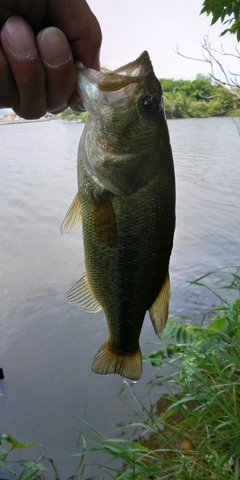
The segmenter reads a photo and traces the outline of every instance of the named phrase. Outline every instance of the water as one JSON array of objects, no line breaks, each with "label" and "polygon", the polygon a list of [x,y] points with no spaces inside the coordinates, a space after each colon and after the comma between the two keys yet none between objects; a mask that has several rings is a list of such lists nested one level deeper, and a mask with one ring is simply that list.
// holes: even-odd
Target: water
[{"label": "water", "polygon": [[[44,122],[0,126],[0,207],[0,232],[1,236],[0,281],[1,320],[0,325],[0,363],[4,367],[5,379],[0,384],[4,396],[0,401],[0,432],[8,432],[22,441],[42,443],[57,462],[62,480],[72,475],[77,461],[68,457],[77,451],[76,444],[82,423],[72,415],[83,418],[105,435],[112,435],[117,424],[130,422],[131,411],[117,396],[123,381],[119,376],[103,377],[94,375],[91,371],[92,359],[106,337],[107,329],[103,312],[91,316],[68,304],[64,298],[65,293],[80,277],[84,269],[81,231],[60,237],[59,226],[77,190],[76,171],[77,146],[83,125],[56,121]],[[240,153],[240,139],[236,126],[231,118],[171,120],[169,126],[175,162],[177,185],[177,225],[171,265],[171,283],[173,290],[170,313],[188,316],[199,322],[204,312],[211,308],[215,300],[209,296],[198,306],[203,294],[199,287],[188,288],[186,282],[216,268],[239,264],[240,230]],[[157,372],[149,365],[145,363],[143,377],[133,388],[139,396],[143,396],[149,382]],[[147,317],[140,337],[143,353],[149,352],[153,347],[145,343],[157,340]],[[86,475],[102,478],[94,466],[90,465]],[[123,396],[131,406],[135,404],[125,392]]]}]

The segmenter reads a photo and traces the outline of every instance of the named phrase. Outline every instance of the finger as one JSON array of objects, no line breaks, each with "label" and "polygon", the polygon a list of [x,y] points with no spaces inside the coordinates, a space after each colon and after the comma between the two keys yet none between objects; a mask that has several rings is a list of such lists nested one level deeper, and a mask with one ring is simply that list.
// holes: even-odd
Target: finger
[{"label": "finger", "polygon": [[57,113],[64,110],[68,105],[69,100],[75,88],[76,80],[76,71],[71,50],[67,39],[62,31],[54,27],[50,27],[40,32],[37,36],[36,40],[45,70],[46,78],[48,112]]},{"label": "finger", "polygon": [[86,111],[85,107],[84,107],[81,99],[78,94],[76,90],[75,90],[69,100],[69,102],[68,104],[72,110],[78,113],[80,112],[81,113],[85,111]]},{"label": "finger", "polygon": [[47,7],[47,13],[56,26],[64,32],[69,41],[74,57],[78,58],[86,67],[99,69],[99,55],[102,37],[100,27],[98,22],[85,0],[49,0]]},{"label": "finger", "polygon": [[9,18],[2,28],[1,35],[1,43],[11,68],[12,74],[15,81],[19,96],[19,104],[14,108],[17,114],[27,119],[39,118],[45,114],[47,110],[47,102],[45,86],[45,73],[41,58],[38,52],[33,31],[29,24],[21,17],[15,16]]},{"label": "finger", "polygon": [[12,107],[17,106],[19,102],[19,97],[17,88],[13,78],[11,70],[6,56],[1,46],[0,47],[0,108],[7,107]]},{"label": "finger", "polygon": [[37,25],[42,19],[44,17],[46,0],[38,0],[34,2],[31,0],[8,0],[3,1],[1,0],[0,5],[0,24],[1,26],[6,22],[8,18],[14,15],[19,15],[26,19],[26,21],[33,25]]}]

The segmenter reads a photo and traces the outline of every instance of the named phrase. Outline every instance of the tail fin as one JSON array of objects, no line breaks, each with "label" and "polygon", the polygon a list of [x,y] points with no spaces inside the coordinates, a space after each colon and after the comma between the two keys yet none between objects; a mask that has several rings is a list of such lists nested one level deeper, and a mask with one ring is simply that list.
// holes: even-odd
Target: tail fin
[{"label": "tail fin", "polygon": [[109,347],[107,340],[102,346],[94,358],[92,366],[92,371],[97,374],[108,375],[113,374],[117,374],[132,381],[137,381],[141,377],[142,373],[142,357],[140,347],[134,354],[124,355],[119,355],[111,351]]}]

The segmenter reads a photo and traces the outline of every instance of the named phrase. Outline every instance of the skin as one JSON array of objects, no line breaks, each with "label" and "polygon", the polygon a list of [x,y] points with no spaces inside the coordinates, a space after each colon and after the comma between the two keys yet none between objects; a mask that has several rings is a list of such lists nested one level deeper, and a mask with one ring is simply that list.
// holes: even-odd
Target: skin
[{"label": "skin", "polygon": [[85,0],[0,0],[0,108],[11,107],[20,116],[27,119],[41,118],[47,111],[54,113],[59,113],[69,106],[77,111],[83,110],[82,102],[75,89],[77,79],[74,58],[78,59],[89,68],[99,69],[99,55],[101,43],[101,31],[97,20]]}]

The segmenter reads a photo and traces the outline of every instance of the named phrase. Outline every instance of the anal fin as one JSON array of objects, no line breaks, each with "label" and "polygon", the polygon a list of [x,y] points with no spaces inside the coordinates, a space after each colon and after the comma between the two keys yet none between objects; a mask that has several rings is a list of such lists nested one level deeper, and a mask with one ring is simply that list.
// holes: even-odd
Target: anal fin
[{"label": "anal fin", "polygon": [[106,341],[102,346],[94,358],[92,366],[92,371],[97,374],[104,375],[118,374],[124,378],[128,379],[132,381],[137,381],[141,377],[142,373],[142,356],[140,348],[133,354],[124,355],[120,355],[112,351],[109,346],[108,341]]},{"label": "anal fin", "polygon": [[73,305],[81,307],[84,310],[90,313],[95,313],[101,310],[101,306],[95,298],[90,286],[89,283],[86,272],[85,272],[80,279],[69,291],[66,296],[66,300]]},{"label": "anal fin", "polygon": [[68,233],[69,233],[79,228],[79,227],[81,223],[82,212],[81,203],[78,193],[77,193],[69,208],[61,225],[60,230],[61,234]]},{"label": "anal fin", "polygon": [[149,310],[149,314],[156,334],[159,335],[163,330],[167,322],[168,316],[169,301],[170,293],[170,285],[169,274],[168,271],[165,280],[157,297],[152,305]]}]

